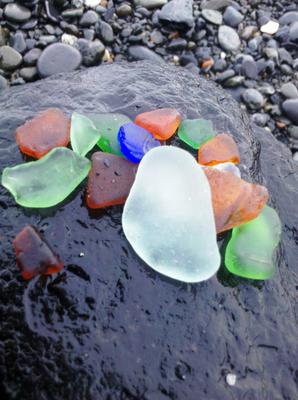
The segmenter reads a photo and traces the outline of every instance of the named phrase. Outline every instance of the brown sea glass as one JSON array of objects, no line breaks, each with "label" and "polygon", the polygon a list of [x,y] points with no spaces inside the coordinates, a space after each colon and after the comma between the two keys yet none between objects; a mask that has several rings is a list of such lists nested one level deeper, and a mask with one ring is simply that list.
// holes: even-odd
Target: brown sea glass
[{"label": "brown sea glass", "polygon": [[70,138],[70,121],[62,111],[58,109],[49,109],[42,112],[32,119],[27,122],[16,130],[16,140],[21,152],[27,155],[38,159],[42,157],[55,147],[65,147],[68,145]]},{"label": "brown sea glass", "polygon": [[166,108],[165,108],[147,112],[138,115],[135,120],[135,124],[141,126],[152,134],[155,138],[159,140],[164,141],[168,139],[174,135],[180,124],[181,120],[181,115],[176,109]]},{"label": "brown sea glass", "polygon": [[217,233],[225,231],[249,221],[257,217],[264,207],[268,200],[269,195],[267,190],[264,186],[249,183],[229,172],[223,172],[210,168],[205,168],[204,170],[209,182],[211,190],[213,207],[215,218]]},{"label": "brown sea glass", "polygon": [[44,275],[50,275],[60,271],[64,265],[54,253],[46,242],[41,237],[35,228],[29,225],[28,225],[16,236],[13,242],[13,245],[16,255],[17,264],[21,272],[22,277],[27,280],[29,280],[34,277],[41,274]]},{"label": "brown sea glass", "polygon": [[204,144],[199,148],[198,155],[198,162],[203,165],[208,165],[210,166],[222,163],[229,162],[236,164],[240,163],[240,158],[239,151],[237,145],[232,137],[226,134],[219,134],[211,140]]},{"label": "brown sea glass", "polygon": [[92,209],[103,208],[110,206],[124,204],[135,178],[136,171],[138,166],[121,157],[109,153],[97,152],[92,155],[92,167],[89,174],[87,190],[87,206]]}]

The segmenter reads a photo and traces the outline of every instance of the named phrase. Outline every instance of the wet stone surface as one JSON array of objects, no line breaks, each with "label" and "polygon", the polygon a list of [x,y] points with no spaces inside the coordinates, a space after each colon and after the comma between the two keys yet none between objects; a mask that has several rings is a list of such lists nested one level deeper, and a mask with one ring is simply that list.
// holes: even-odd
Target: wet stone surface
[{"label": "wet stone surface", "polygon": [[[297,399],[297,292],[298,224],[297,203],[298,173],[287,148],[261,129],[249,126],[248,119],[230,97],[211,83],[193,76],[190,72],[169,67],[139,63],[95,68],[10,89],[3,93],[0,103],[0,168],[23,162],[13,134],[17,127],[43,109],[50,107],[60,107],[69,116],[74,111],[85,113],[117,112],[125,114],[133,120],[137,114],[162,106],[177,108],[186,119],[203,118],[212,120],[215,131],[232,133],[240,149],[242,178],[268,186],[271,197],[270,203],[280,215],[283,230],[281,246],[278,251],[277,271],[273,279],[265,282],[256,282],[234,277],[221,267],[217,275],[203,284],[187,285],[163,277],[144,265],[125,240],[121,225],[122,206],[90,212],[85,205],[85,189],[84,184],[57,209],[34,211],[19,208],[4,187],[0,187],[0,311],[1,325],[0,348],[0,393],[7,399],[59,399],[70,400],[119,399],[170,400],[204,398],[213,400],[248,399]],[[17,269],[12,244],[15,235],[27,224],[34,225],[46,238],[65,266],[61,273],[45,282],[43,277],[24,282]],[[229,376],[236,376],[231,386]],[[178,144],[177,138],[170,143]]]}]

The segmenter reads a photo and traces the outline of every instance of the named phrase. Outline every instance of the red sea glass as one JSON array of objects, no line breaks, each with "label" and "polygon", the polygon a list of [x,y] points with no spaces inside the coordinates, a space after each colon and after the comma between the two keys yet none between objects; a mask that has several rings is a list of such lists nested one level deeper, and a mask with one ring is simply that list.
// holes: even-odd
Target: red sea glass
[{"label": "red sea glass", "polygon": [[220,163],[231,162],[237,165],[240,161],[240,157],[237,145],[231,136],[224,134],[219,134],[211,140],[201,146],[198,152],[198,162],[203,165],[213,166]]},{"label": "red sea glass", "polygon": [[41,237],[37,231],[32,226],[28,225],[15,237],[13,244],[16,255],[17,264],[21,272],[22,277],[27,280],[29,280],[34,277],[41,274],[44,275],[50,275],[60,271],[64,265],[54,253],[46,242]]},{"label": "red sea glass", "polygon": [[62,111],[58,109],[49,109],[42,112],[32,119],[27,122],[16,130],[16,141],[22,153],[37,159],[42,157],[55,147],[65,147],[68,145],[70,138],[70,121]]},{"label": "red sea glass", "polygon": [[167,140],[175,133],[179,126],[181,121],[181,117],[180,114],[177,110],[169,108],[160,109],[143,113],[138,115],[135,120],[135,123],[148,131],[157,139],[163,141]]},{"label": "red sea glass", "polygon": [[92,209],[103,208],[110,206],[124,204],[134,181],[136,172],[138,166],[121,157],[112,154],[100,152],[97,152],[92,155],[92,167],[89,174],[87,190],[87,206]]},{"label": "red sea glass", "polygon": [[230,229],[252,220],[258,216],[267,202],[269,197],[267,189],[263,186],[249,183],[229,172],[222,172],[212,168],[205,168],[204,171],[208,179],[210,185],[212,197],[212,201],[217,231],[219,233]]}]

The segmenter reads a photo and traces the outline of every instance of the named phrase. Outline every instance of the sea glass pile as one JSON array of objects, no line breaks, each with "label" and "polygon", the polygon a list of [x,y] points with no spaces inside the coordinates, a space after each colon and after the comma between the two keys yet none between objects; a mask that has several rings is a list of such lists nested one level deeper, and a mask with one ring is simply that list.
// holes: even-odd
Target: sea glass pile
[{"label": "sea glass pile", "polygon": [[[97,209],[124,204],[122,220],[123,230],[132,247],[142,260],[158,272],[171,278],[186,282],[200,282],[213,276],[221,266],[216,234],[232,230],[232,235],[225,252],[225,266],[232,273],[242,277],[262,280],[271,278],[275,269],[275,254],[281,233],[281,224],[277,213],[267,205],[269,195],[266,187],[242,180],[239,167],[240,159],[238,147],[232,136],[225,133],[216,134],[211,121],[204,119],[184,119],[176,109],[165,108],[141,113],[133,121],[123,114],[93,114],[74,112],[70,119],[59,109],[47,109],[17,129],[16,141],[22,154],[37,160],[5,168],[2,173],[2,184],[12,195],[20,206],[32,208],[46,208],[56,206],[63,201],[88,177],[85,202],[88,208]],[[24,279],[30,279],[39,274],[49,275],[62,270],[62,263],[33,227],[27,226],[17,236],[14,241],[17,263]],[[183,148],[188,146],[190,152],[169,144],[176,132]],[[197,150],[197,161],[191,154]]]}]

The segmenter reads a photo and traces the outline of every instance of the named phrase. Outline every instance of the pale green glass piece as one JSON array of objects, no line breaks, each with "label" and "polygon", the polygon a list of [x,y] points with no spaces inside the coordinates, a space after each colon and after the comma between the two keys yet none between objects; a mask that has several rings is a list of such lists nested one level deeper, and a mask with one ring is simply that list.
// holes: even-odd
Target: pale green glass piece
[{"label": "pale green glass piece", "polygon": [[61,202],[86,178],[91,167],[91,163],[87,158],[80,156],[71,150],[63,147],[59,147],[52,150],[45,156],[39,160],[18,165],[14,167],[4,169],[2,175],[2,185],[11,192],[17,203],[24,207],[37,208],[45,208],[53,206]]},{"label": "pale green glass piece", "polygon": [[99,131],[91,120],[85,116],[75,112],[72,115],[71,122],[70,139],[72,148],[74,152],[84,157],[96,144],[100,138],[100,134]]},{"label": "pale green glass piece", "polygon": [[100,133],[100,138],[97,144],[103,152],[111,153],[123,157],[118,140],[118,136],[119,128],[123,125],[132,121],[126,116],[121,114],[114,113],[115,114],[93,114],[87,115],[93,122]]},{"label": "pale green glass piece", "polygon": [[275,270],[275,250],[280,240],[281,232],[281,223],[278,215],[274,209],[266,205],[260,215],[255,219],[251,221],[233,229],[231,238],[227,246],[225,256],[225,264],[228,270],[232,273],[239,276],[252,279],[263,280],[271,278]]},{"label": "pale green glass piece", "polygon": [[186,282],[199,282],[207,279],[216,273],[220,264],[220,256],[217,244],[214,216],[212,207],[210,187],[205,174],[194,158],[187,151],[171,146],[162,146],[154,148],[145,154],[139,165],[135,180],[125,204],[122,217],[123,229],[126,237],[138,255],[150,266],[155,270],[171,278]]},{"label": "pale green glass piece", "polygon": [[216,134],[213,129],[212,121],[204,119],[195,119],[191,120],[187,119],[182,121],[179,127],[178,131],[178,135],[181,140],[190,146],[194,149],[199,149],[201,145],[212,139]]}]

